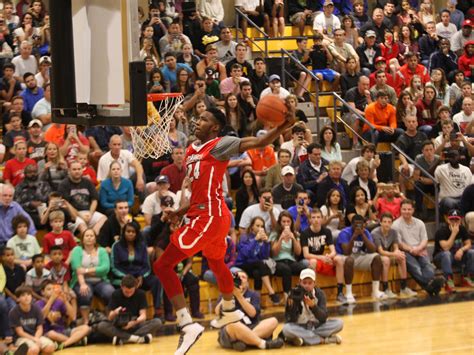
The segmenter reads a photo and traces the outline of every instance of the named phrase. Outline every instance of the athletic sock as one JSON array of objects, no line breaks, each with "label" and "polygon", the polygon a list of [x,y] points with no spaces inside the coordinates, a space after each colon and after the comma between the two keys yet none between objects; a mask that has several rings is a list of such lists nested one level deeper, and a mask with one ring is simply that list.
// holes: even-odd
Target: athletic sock
[{"label": "athletic sock", "polygon": [[192,318],[187,309],[188,308],[183,308],[181,309],[176,311],[176,314],[179,326],[181,327],[187,324],[192,323]]},{"label": "athletic sock", "polygon": [[352,295],[352,284],[346,284],[346,295]]},{"label": "athletic sock", "polygon": [[259,349],[266,349],[266,342],[265,340],[261,340],[260,344],[258,346]]},{"label": "athletic sock", "polygon": [[337,286],[337,293],[339,294],[343,293],[343,285],[342,283],[338,283]]},{"label": "athletic sock", "polygon": [[378,293],[380,290],[379,291],[380,285],[380,281],[372,281],[372,292],[374,295]]},{"label": "athletic sock", "polygon": [[405,279],[403,279],[400,281],[401,289],[405,289],[407,286],[407,280]]},{"label": "athletic sock", "polygon": [[388,282],[386,281],[382,281],[382,290],[385,292],[388,288]]},{"label": "athletic sock", "polygon": [[231,300],[223,300],[222,303],[222,307],[223,311],[226,311],[235,309],[235,301],[233,297]]}]

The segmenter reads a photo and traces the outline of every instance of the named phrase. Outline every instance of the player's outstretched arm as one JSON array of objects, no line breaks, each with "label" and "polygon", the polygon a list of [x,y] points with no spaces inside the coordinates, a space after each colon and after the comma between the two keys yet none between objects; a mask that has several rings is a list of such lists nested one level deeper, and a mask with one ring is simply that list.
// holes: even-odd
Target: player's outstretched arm
[{"label": "player's outstretched arm", "polygon": [[264,136],[256,137],[246,137],[241,139],[240,147],[238,152],[242,153],[250,149],[256,149],[263,148],[268,145],[273,143],[285,130],[293,126],[296,120],[295,115],[295,111],[293,108],[289,108],[286,118],[283,124],[270,130]]}]

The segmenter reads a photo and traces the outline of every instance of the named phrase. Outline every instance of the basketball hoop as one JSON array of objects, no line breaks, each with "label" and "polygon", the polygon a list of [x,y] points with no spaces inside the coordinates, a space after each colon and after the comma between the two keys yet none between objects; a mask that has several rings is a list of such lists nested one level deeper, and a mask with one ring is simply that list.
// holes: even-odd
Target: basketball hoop
[{"label": "basketball hoop", "polygon": [[[147,94],[147,108],[148,126],[130,127],[134,150],[134,154],[137,159],[150,158],[157,159],[172,150],[168,136],[171,121],[176,110],[182,102],[184,98],[181,93],[157,93],[157,94]],[[153,103],[159,101],[158,108]]]}]

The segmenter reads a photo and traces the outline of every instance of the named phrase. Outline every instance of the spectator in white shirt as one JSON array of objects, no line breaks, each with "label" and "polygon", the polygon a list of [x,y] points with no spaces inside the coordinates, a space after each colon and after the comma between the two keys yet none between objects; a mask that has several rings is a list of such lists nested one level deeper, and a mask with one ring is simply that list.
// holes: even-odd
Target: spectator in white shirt
[{"label": "spectator in white shirt", "polygon": [[276,95],[283,99],[286,99],[290,94],[290,92],[286,89],[282,87],[281,86],[281,80],[279,75],[275,74],[274,74],[270,76],[269,81],[269,87],[265,89],[261,92],[260,99],[268,95]]},{"label": "spectator in white shirt", "polygon": [[31,55],[32,50],[32,46],[28,41],[23,41],[20,46],[20,55],[12,59],[12,63],[15,65],[15,69],[14,78],[19,81],[23,83],[24,82],[23,75],[29,72],[34,74],[38,72],[38,67],[36,59],[33,55]]},{"label": "spectator in white shirt", "polygon": [[449,10],[445,9],[440,12],[441,22],[437,23],[436,27],[436,31],[437,35],[444,38],[449,39],[457,32],[457,26],[450,22],[450,17],[451,13]]}]

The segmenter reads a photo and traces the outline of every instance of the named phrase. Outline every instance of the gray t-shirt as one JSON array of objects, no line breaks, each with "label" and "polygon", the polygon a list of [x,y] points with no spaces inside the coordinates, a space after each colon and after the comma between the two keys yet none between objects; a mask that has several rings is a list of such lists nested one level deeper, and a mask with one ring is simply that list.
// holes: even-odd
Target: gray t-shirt
[{"label": "gray t-shirt", "polygon": [[21,327],[27,333],[34,336],[36,331],[37,327],[43,324],[44,320],[41,310],[37,305],[33,304],[28,312],[24,312],[19,305],[16,306],[10,311],[9,316],[10,326],[13,328]]},{"label": "gray t-shirt", "polygon": [[394,244],[398,244],[399,242],[398,233],[395,229],[390,229],[388,234],[385,238],[382,233],[381,227],[377,227],[371,232],[377,249],[378,249],[381,245],[383,250],[387,251],[391,251],[392,248]]},{"label": "gray t-shirt", "polygon": [[[427,162],[423,155],[424,154],[418,154],[415,159],[415,163],[419,165],[422,168],[427,171],[434,165],[438,163],[439,159],[439,156],[437,155],[434,156],[434,159],[432,163]],[[426,174],[421,173],[421,176],[423,176]],[[415,165],[415,170],[417,169]]]},{"label": "gray t-shirt", "polygon": [[424,223],[420,219],[413,217],[411,223],[406,223],[403,217],[399,217],[393,224],[392,228],[396,230],[399,234],[400,241],[412,247],[418,246],[422,241],[427,240],[427,234],[426,229]]}]

